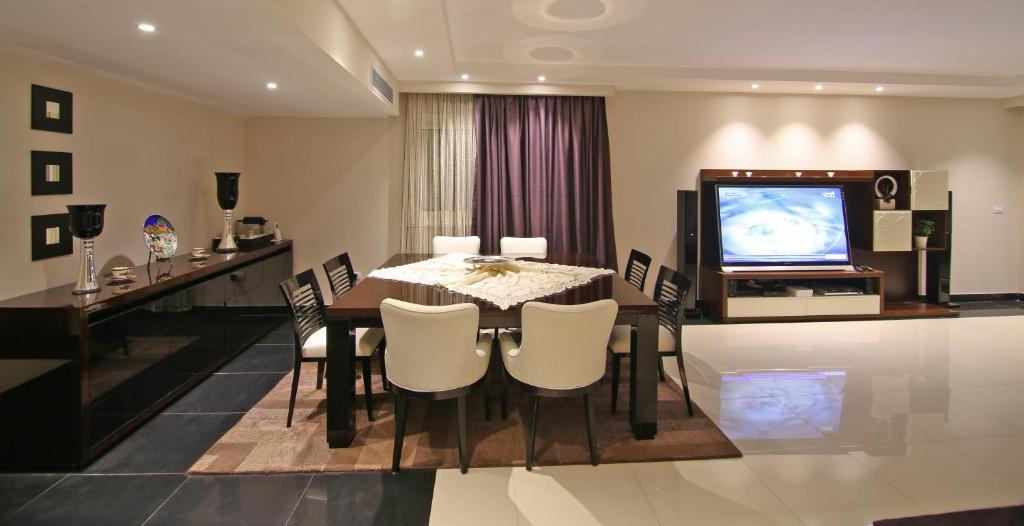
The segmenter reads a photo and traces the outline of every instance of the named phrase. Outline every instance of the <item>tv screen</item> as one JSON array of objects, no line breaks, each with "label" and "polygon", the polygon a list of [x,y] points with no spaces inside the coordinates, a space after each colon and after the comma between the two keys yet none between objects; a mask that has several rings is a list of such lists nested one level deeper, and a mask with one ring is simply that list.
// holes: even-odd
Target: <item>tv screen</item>
[{"label": "tv screen", "polygon": [[852,270],[843,191],[842,186],[742,186],[718,185],[717,193],[722,270]]}]

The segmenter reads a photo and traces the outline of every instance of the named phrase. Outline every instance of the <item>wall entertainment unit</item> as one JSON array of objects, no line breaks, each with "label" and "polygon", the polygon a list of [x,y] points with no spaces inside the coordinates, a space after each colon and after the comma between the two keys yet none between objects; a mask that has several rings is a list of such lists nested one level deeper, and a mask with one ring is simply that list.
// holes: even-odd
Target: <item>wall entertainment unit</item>
[{"label": "wall entertainment unit", "polygon": [[[707,169],[701,170],[698,182],[698,305],[703,312],[722,322],[793,321],[958,316],[957,311],[936,301],[948,288],[947,277],[928,276],[926,300],[919,296],[919,273],[922,268],[934,268],[937,260],[946,259],[950,235],[948,173],[932,171],[859,171]],[[832,270],[780,270],[775,265],[769,270],[723,272],[723,252],[732,259],[729,247],[723,251],[720,219],[735,212],[724,208],[720,218],[719,186],[749,191],[760,203],[772,197],[770,190],[788,187],[818,187],[841,188],[845,201],[849,248],[847,256],[856,270],[838,266]],[[877,210],[875,184],[882,176],[888,176],[897,182],[898,192],[885,210]],[[925,248],[913,248],[911,228],[914,221],[924,218],[934,221],[936,229]],[[840,258],[844,250],[832,247],[820,257]],[[812,210],[814,202],[794,205],[793,210]],[[731,236],[744,232],[731,225],[723,230]],[[754,217],[749,228],[764,228]],[[769,201],[767,214],[777,212]]]}]

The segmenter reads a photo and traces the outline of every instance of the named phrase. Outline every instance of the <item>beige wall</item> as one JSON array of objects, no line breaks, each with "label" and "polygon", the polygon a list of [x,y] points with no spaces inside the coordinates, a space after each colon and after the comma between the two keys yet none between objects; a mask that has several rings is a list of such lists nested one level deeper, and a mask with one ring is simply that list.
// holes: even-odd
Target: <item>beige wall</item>
[{"label": "beige wall", "polygon": [[[105,264],[115,258],[144,264],[148,255],[140,230],[147,215],[158,213],[168,218],[178,230],[180,250],[209,243],[210,235],[218,231],[220,212],[216,203],[213,171],[244,171],[244,122],[241,117],[90,73],[65,64],[20,53],[0,52],[0,259],[0,299],[75,281],[79,264],[77,242],[74,255],[33,262],[31,258],[29,225],[31,215],[66,212],[65,204],[107,203],[105,230],[95,243],[99,262]],[[30,129],[30,87],[34,82],[74,93],[74,133],[70,135]],[[72,195],[30,196],[30,150],[72,151],[75,189]],[[243,186],[243,204],[247,197]]]},{"label": "beige wall", "polygon": [[371,119],[253,118],[246,122],[246,174],[242,178],[249,186],[249,210],[280,224],[284,236],[295,240],[295,271],[316,268],[322,279],[321,264],[327,259],[345,251],[349,252],[356,270],[364,274],[383,263],[390,254],[398,251],[403,167],[404,118],[397,117]]},{"label": "beige wall", "polygon": [[[1015,292],[1021,290],[1022,217],[1024,166],[1018,153],[1024,143],[1016,138],[1021,116],[1003,108],[998,101],[962,99],[621,92],[607,99],[616,233],[620,263],[624,262],[631,246],[652,254],[656,264],[675,264],[675,191],[694,188],[698,171],[703,168],[826,169],[949,169],[955,202],[953,293]],[[992,215],[992,205],[1005,205],[1005,215]]]}]

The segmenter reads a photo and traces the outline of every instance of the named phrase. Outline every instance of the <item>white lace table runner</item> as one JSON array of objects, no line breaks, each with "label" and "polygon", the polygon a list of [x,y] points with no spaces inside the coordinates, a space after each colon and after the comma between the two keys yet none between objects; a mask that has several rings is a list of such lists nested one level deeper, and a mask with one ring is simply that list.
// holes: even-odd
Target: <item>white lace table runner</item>
[{"label": "white lace table runner", "polygon": [[450,254],[406,265],[373,270],[368,277],[428,285],[440,285],[453,292],[464,294],[496,304],[503,310],[526,301],[562,292],[588,283],[600,276],[614,274],[613,270],[527,261],[517,261],[507,266],[506,271],[498,274],[476,269],[463,261],[472,254]]}]

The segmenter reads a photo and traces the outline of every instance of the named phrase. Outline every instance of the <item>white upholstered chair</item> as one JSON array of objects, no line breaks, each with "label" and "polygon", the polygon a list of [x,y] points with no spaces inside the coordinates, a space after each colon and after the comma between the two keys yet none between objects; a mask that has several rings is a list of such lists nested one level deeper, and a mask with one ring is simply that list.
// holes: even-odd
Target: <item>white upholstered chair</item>
[{"label": "white upholstered chair", "polygon": [[527,421],[526,468],[532,470],[539,397],[558,397],[583,396],[591,461],[594,466],[598,463],[594,429],[594,410],[589,394],[598,387],[605,370],[606,350],[618,308],[615,300],[602,300],[580,305],[557,305],[528,301],[522,308],[522,341],[518,344],[512,334],[503,333],[500,338],[501,356],[506,370],[510,376],[522,384],[529,397],[531,412]]},{"label": "white upholstered chair", "polygon": [[[654,300],[658,305],[658,364],[660,380],[664,382],[663,357],[675,357],[678,367],[688,414],[692,416],[693,412],[683,360],[681,344],[681,329],[685,315],[684,301],[691,287],[691,279],[668,267],[662,266],[659,271],[654,293]],[[635,344],[636,333],[628,326],[617,326],[613,329],[608,348],[612,358],[612,383],[611,412],[616,413],[622,359],[630,358],[632,348]]]},{"label": "white upholstered chair", "polygon": [[458,253],[479,254],[481,242],[479,236],[464,236],[460,237],[446,236],[434,236],[432,240],[432,250],[434,255],[438,256],[453,253]]},{"label": "white upholstered chair", "polygon": [[388,380],[395,395],[396,426],[392,468],[393,473],[399,473],[406,417],[406,401],[408,397],[423,398],[431,400],[457,399],[458,413],[458,440],[461,472],[467,472],[469,456],[466,441],[466,395],[475,387],[483,383],[490,359],[493,339],[490,333],[478,334],[479,308],[473,304],[461,304],[445,306],[425,306],[386,298],[379,307],[387,340],[386,358]]},{"label": "white upholstered chair", "polygon": [[[322,388],[327,358],[327,329],[323,314],[324,310],[323,296],[313,270],[309,269],[279,284],[280,289],[292,312],[295,345],[294,364],[288,414],[286,426],[291,427],[302,362],[317,362],[317,376],[316,389]],[[373,356],[377,353],[383,339],[384,331],[378,328],[356,329],[352,335],[357,361],[362,363],[363,382],[368,419],[373,421],[372,402],[372,385],[371,368]]]},{"label": "white upholstered chair", "polygon": [[547,240],[543,237],[522,238],[518,237],[501,237],[500,244],[501,254],[505,256],[519,256],[541,258],[547,257]]}]

